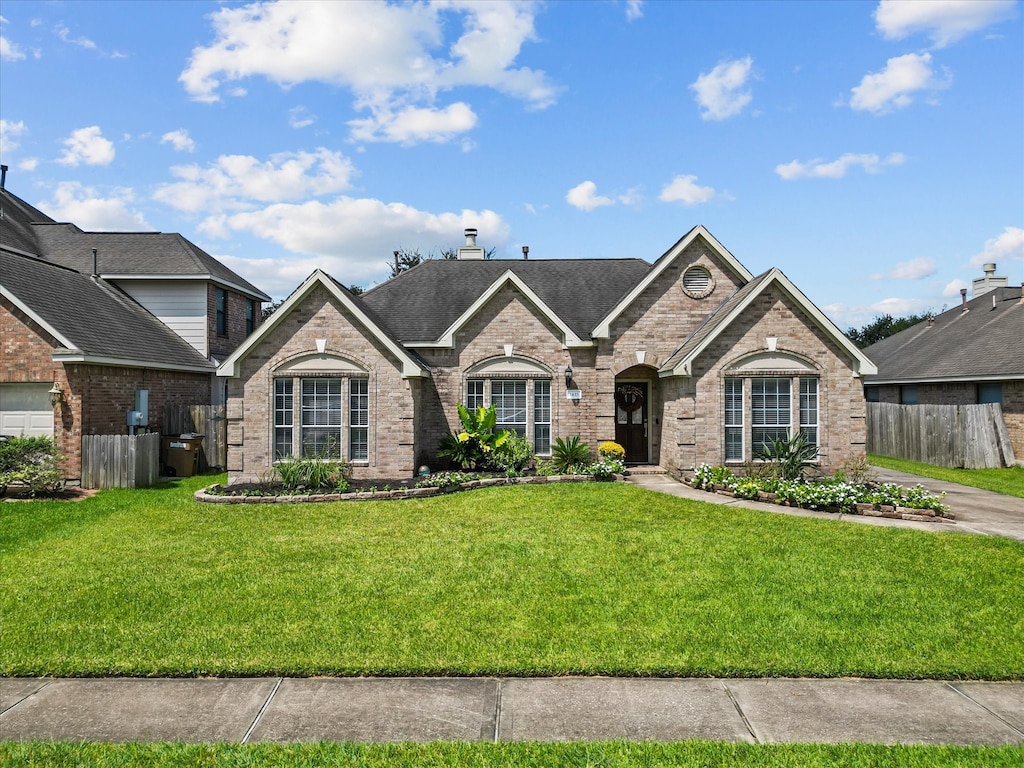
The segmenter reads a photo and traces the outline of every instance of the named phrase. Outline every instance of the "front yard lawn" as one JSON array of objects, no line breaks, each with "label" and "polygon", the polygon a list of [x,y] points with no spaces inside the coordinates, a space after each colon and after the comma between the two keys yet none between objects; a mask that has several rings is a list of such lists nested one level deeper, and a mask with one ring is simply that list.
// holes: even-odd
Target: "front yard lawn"
[{"label": "front yard lawn", "polygon": [[868,454],[868,462],[872,465],[991,491],[1002,494],[1024,498],[1024,467],[1018,466],[996,469],[955,469],[942,467],[873,454]]},{"label": "front yard lawn", "polygon": [[1,675],[510,675],[590,674],[712,676],[841,676],[1006,679],[1024,676],[1024,544],[1000,538],[879,528],[830,520],[805,519],[682,500],[623,484],[586,483],[492,488],[427,499],[319,504],[205,505],[192,500],[192,491],[221,477],[183,479],[154,489],[105,491],[81,502],[15,502],[0,504],[0,613],[3,618]]}]

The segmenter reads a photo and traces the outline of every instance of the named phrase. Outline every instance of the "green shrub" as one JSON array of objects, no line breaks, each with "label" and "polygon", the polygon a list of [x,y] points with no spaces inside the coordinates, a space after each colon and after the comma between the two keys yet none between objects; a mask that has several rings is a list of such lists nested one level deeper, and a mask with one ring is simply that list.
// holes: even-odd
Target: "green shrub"
[{"label": "green shrub", "polygon": [[496,430],[496,407],[492,404],[488,409],[481,405],[474,412],[460,403],[457,407],[462,429],[458,432],[452,432],[442,437],[437,456],[448,459],[461,469],[483,469],[491,465],[493,451],[499,448],[514,434],[503,430]]},{"label": "green shrub", "polygon": [[63,479],[63,473],[60,465],[65,458],[57,450],[52,438],[40,436],[36,437],[12,436],[0,441],[0,496],[12,485],[22,485],[28,487],[32,496],[51,491],[60,485]]},{"label": "green shrub", "polygon": [[588,444],[581,440],[579,436],[573,436],[565,440],[556,437],[552,449],[552,455],[551,459],[557,474],[584,474],[591,461],[591,457]]},{"label": "green shrub", "polygon": [[585,473],[591,475],[595,480],[602,481],[609,481],[614,480],[616,475],[624,473],[626,467],[621,461],[605,457],[586,468]]},{"label": "green shrub", "polygon": [[775,468],[777,477],[790,481],[803,479],[809,469],[813,466],[818,455],[818,447],[807,442],[801,433],[797,433],[788,439],[774,439],[762,445],[761,457],[769,464]]},{"label": "green shrub", "polygon": [[293,459],[279,462],[276,466],[276,470],[281,479],[284,490],[289,492],[302,491],[331,490],[337,493],[347,492],[351,475],[351,466],[343,460],[313,456]]},{"label": "green shrub", "polygon": [[528,439],[512,434],[505,442],[496,448],[490,456],[489,464],[496,471],[504,473],[507,477],[514,477],[522,475],[524,471],[530,467],[534,460],[533,447]]}]

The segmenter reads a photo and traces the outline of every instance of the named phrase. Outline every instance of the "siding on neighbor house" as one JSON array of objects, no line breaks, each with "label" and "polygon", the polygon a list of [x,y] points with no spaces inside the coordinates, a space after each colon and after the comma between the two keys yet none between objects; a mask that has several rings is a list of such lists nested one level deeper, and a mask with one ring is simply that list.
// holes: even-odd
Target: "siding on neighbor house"
[{"label": "siding on neighbor house", "polygon": [[156,317],[181,337],[205,357],[209,355],[210,345],[207,334],[208,322],[208,284],[204,281],[136,280],[122,280],[117,284]]}]

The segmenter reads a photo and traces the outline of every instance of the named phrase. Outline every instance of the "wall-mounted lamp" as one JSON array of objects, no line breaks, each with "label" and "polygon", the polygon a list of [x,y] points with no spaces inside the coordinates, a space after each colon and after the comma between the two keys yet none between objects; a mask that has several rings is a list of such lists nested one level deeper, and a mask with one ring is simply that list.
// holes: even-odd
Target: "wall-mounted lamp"
[{"label": "wall-mounted lamp", "polygon": [[59,403],[63,401],[63,391],[58,383],[55,382],[54,384],[48,392],[51,397],[51,406],[54,407]]},{"label": "wall-mounted lamp", "polygon": [[572,379],[573,375],[573,371],[570,364],[565,369],[564,375],[566,387],[567,389],[571,388]]}]

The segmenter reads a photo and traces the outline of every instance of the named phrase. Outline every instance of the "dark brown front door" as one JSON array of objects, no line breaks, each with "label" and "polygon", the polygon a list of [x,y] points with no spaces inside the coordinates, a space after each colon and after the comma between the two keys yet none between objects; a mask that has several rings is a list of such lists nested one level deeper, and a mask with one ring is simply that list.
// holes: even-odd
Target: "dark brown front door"
[{"label": "dark brown front door", "polygon": [[625,450],[625,462],[631,464],[643,464],[649,462],[648,443],[648,396],[649,390],[647,382],[626,382],[616,384],[615,391],[615,439]]}]

